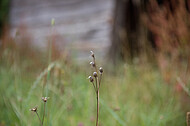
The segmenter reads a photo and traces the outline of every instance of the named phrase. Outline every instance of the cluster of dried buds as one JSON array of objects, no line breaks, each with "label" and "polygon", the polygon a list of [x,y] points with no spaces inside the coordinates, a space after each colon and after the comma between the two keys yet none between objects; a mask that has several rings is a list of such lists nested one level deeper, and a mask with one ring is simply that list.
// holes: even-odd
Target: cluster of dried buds
[{"label": "cluster of dried buds", "polygon": [[[91,56],[93,59],[92,63],[91,61],[90,64],[92,67],[94,72],[93,72],[92,76],[90,76],[88,77],[90,82],[93,84],[94,89],[96,93],[97,103],[97,113],[96,122],[96,126],[100,125],[99,124],[99,120],[98,122],[99,118],[99,89],[101,85],[101,81],[103,72],[103,68],[101,66],[98,70],[95,60],[95,56],[93,52],[91,50]],[[95,84],[94,82],[95,80]]]},{"label": "cluster of dried buds", "polygon": [[43,126],[44,119],[45,113],[45,107],[46,103],[49,98],[50,97],[42,97],[42,101],[44,102],[44,112],[42,120],[41,120],[37,111],[38,110],[37,107],[31,108],[30,111],[35,112],[39,120],[41,126]]},{"label": "cluster of dried buds", "polygon": [[[42,97],[42,100],[45,104],[49,98],[50,97]],[[37,107],[35,107],[28,110],[31,110],[29,111],[37,112]]]},{"label": "cluster of dried buds", "polygon": [[[88,78],[91,83],[92,83],[94,88],[96,92],[99,90],[101,83],[102,76],[103,72],[103,68],[101,66],[98,70],[95,60],[95,56],[92,50],[91,52],[91,56],[93,59],[94,60],[90,62],[90,64],[94,70],[93,74],[91,74],[93,75],[88,77]],[[95,80],[95,84],[94,82]]]}]

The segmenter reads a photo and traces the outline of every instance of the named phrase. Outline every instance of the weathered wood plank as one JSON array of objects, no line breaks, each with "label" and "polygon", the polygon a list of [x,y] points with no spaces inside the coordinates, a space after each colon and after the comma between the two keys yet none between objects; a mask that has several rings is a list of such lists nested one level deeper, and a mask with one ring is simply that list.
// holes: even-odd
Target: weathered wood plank
[{"label": "weathered wood plank", "polygon": [[[11,31],[13,35],[20,25],[25,25],[29,34],[34,38],[34,43],[40,46],[44,46],[47,38],[51,32],[50,23],[52,18],[54,18],[56,22],[54,28],[57,34],[67,43],[78,49],[85,49],[77,46],[84,46],[93,49],[93,48],[98,49],[107,49],[110,43],[109,37],[111,28],[109,21],[112,16],[113,0],[12,0],[11,7],[10,17]],[[97,44],[100,45],[104,45],[97,48]]]}]

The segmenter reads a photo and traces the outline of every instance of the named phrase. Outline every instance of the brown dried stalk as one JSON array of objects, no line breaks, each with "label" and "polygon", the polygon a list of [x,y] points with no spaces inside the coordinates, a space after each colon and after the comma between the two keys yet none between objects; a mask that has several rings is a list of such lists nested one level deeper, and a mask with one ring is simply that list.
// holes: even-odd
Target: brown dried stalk
[{"label": "brown dried stalk", "polygon": [[42,122],[39,116],[37,111],[37,107],[35,107],[29,110],[35,112],[38,118],[41,125],[42,126],[43,126]]},{"label": "brown dried stalk", "polygon": [[[92,66],[95,70],[95,72],[93,72],[93,77],[91,76],[88,77],[90,81],[93,85],[94,89],[96,93],[97,107],[97,113],[96,122],[96,126],[98,126],[99,122],[99,90],[101,82],[102,75],[103,71],[103,69],[101,66],[99,69],[99,74],[98,71],[97,66],[95,60],[95,56],[93,52],[91,50],[91,55],[93,59],[93,62],[90,62],[90,66],[91,64]],[[94,82],[94,78],[95,80],[95,85]]]},{"label": "brown dried stalk", "polygon": [[45,113],[46,103],[49,98],[50,97],[42,97],[42,99],[44,103],[44,109],[43,116],[42,120],[41,120],[37,111],[37,107],[35,107],[31,109],[30,110],[30,111],[35,112],[39,120],[41,126],[43,126],[44,122]]},{"label": "brown dried stalk", "polygon": [[46,103],[49,98],[50,97],[42,97],[42,101],[44,102],[44,111],[43,115],[42,124],[43,126],[44,120],[45,115]]}]

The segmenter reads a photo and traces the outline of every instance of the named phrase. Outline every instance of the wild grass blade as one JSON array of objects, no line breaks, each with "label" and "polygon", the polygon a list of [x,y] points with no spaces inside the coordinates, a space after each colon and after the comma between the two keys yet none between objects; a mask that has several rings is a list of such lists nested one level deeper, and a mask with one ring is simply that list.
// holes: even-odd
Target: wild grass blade
[{"label": "wild grass blade", "polygon": [[33,84],[29,91],[26,101],[28,101],[30,99],[31,95],[32,94],[34,90],[40,82],[43,77],[50,72],[52,68],[56,65],[56,62],[51,63],[40,75],[39,75]]},{"label": "wild grass blade", "polygon": [[111,108],[106,105],[102,99],[99,99],[100,102],[105,110],[106,110],[112,115],[114,119],[118,121],[118,123],[122,126],[126,126],[125,120],[124,122]]}]

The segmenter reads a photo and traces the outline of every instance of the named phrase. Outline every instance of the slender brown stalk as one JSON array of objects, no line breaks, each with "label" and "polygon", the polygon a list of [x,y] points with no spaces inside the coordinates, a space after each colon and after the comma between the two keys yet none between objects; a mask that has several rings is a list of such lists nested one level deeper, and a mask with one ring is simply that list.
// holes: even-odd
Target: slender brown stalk
[{"label": "slender brown stalk", "polygon": [[96,90],[96,88],[94,82],[92,82],[95,92]]},{"label": "slender brown stalk", "polygon": [[97,97],[97,115],[96,122],[96,126],[98,126],[99,114],[99,83],[96,85],[98,86],[97,89],[97,95],[96,93]]},{"label": "slender brown stalk", "polygon": [[46,109],[46,103],[49,98],[50,97],[42,97],[42,101],[44,102],[44,111],[42,121],[42,126],[44,123],[44,121]]},{"label": "slender brown stalk", "polygon": [[38,117],[39,121],[41,125],[42,126],[43,126],[42,122],[37,112],[38,111],[35,112]]},{"label": "slender brown stalk", "polygon": [[99,89],[100,87],[102,76],[102,74],[100,74],[99,85]]},{"label": "slender brown stalk", "polygon": [[[99,122],[98,124],[99,120],[99,84],[98,75],[97,77],[95,76],[94,75],[96,84],[96,89],[97,103],[97,113],[96,122],[96,126],[98,126]],[[95,63],[95,71],[96,70],[97,71],[97,67]],[[94,62],[95,62],[95,58],[94,57]],[[98,72],[96,72],[96,73],[97,73]],[[93,72],[93,74],[94,74],[94,73]]]},{"label": "slender brown stalk", "polygon": [[[92,81],[95,90],[97,103],[97,108],[96,112],[97,110],[96,121],[96,126],[99,126],[99,90],[102,77],[103,69],[101,66],[99,69],[99,71],[98,71],[95,59],[95,56],[93,52],[91,50],[91,55],[93,59],[93,62],[90,62],[90,66],[91,64],[92,66],[95,70],[95,72],[93,72],[93,77],[91,76],[88,77],[90,81],[91,83]],[[95,85],[94,82],[94,78],[95,80]]]},{"label": "slender brown stalk", "polygon": [[91,52],[92,54],[91,53],[93,60],[95,70],[97,73],[98,75],[98,71],[96,63],[94,54],[92,53],[94,52]]},{"label": "slender brown stalk", "polygon": [[98,84],[97,77],[96,76],[95,81],[96,91],[95,89],[96,93],[98,89]]},{"label": "slender brown stalk", "polygon": [[43,115],[42,124],[43,126],[45,114],[46,102],[44,102],[44,111]]}]

